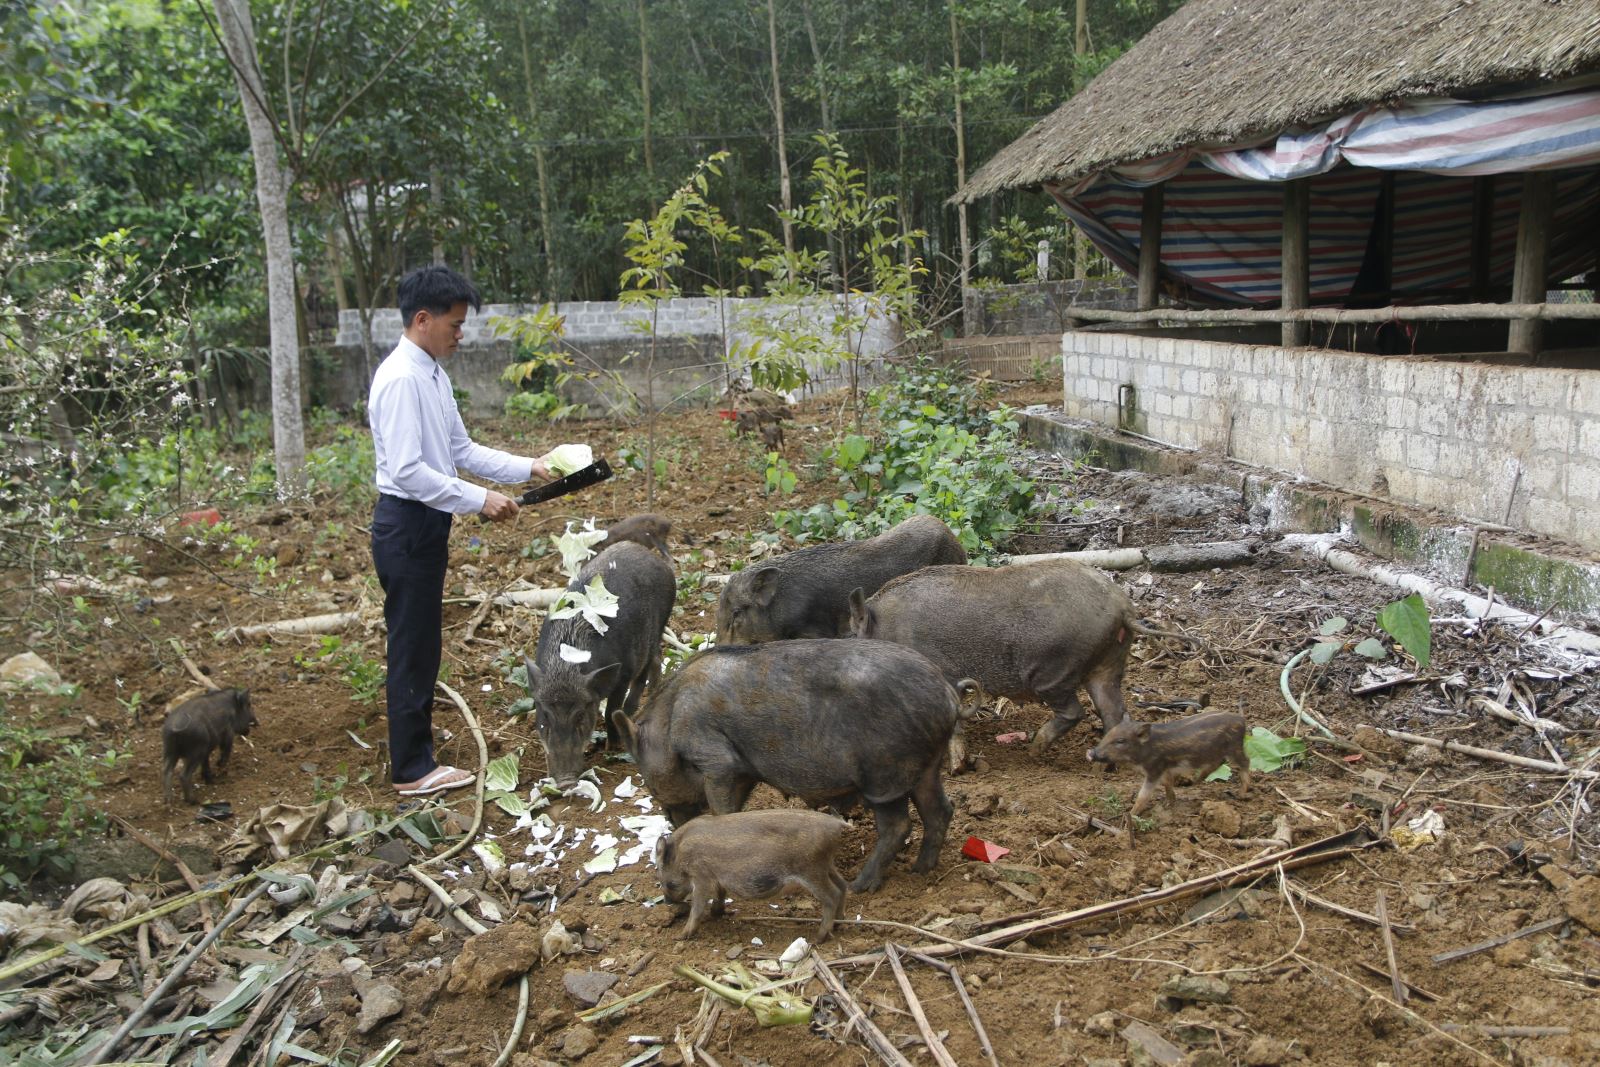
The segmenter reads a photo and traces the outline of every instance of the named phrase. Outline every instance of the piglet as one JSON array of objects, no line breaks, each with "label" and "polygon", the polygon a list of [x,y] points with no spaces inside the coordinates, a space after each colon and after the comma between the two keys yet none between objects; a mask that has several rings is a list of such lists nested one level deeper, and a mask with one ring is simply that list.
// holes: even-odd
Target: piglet
[{"label": "piglet", "polygon": [[217,765],[218,771],[226,764],[235,738],[246,735],[259,722],[252,709],[249,692],[244,689],[223,689],[203,693],[182,701],[168,713],[162,728],[163,758],[161,777],[164,802],[171,804],[171,782],[174,769],[181,758],[185,762],[180,777],[184,799],[189,803],[198,803],[193,781],[195,770],[199,769],[206,784],[214,781],[209,755],[215,750],[221,750]]},{"label": "piglet", "polygon": [[606,532],[607,536],[596,545],[596,552],[625,541],[637,543],[657,551],[661,556],[670,560],[669,538],[672,528],[670,520],[658,514],[642,513],[630,516],[609,527]]},{"label": "piglet", "polygon": [[823,912],[817,940],[827,940],[846,895],[846,882],[834,865],[845,824],[839,819],[814,811],[786,810],[758,810],[696,817],[657,844],[655,859],[666,899],[677,907],[689,903],[689,918],[680,938],[692,937],[702,921],[709,903],[712,915],[722,916],[724,895],[759,900],[805,890],[817,900]]},{"label": "piglet", "polygon": [[1249,762],[1243,747],[1246,725],[1244,717],[1234,713],[1210,712],[1167,723],[1141,723],[1127,718],[1111,727],[1088,755],[1089,760],[1109,764],[1132,763],[1146,774],[1131,812],[1140,814],[1152,803],[1158,784],[1165,788],[1168,804],[1177,804],[1172,782],[1177,776],[1199,781],[1227,762],[1240,773],[1242,795],[1247,795],[1251,778]]}]

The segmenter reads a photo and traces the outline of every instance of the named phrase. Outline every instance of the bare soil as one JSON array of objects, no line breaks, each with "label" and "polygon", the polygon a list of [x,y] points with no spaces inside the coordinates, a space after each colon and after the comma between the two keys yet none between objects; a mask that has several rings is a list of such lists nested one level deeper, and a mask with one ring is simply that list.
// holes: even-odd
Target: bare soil
[{"label": "bare soil", "polygon": [[[1446,964],[1433,955],[1581,910],[1592,881],[1558,892],[1566,877],[1592,876],[1594,813],[1562,779],[1398,744],[1366,728],[1383,725],[1548,760],[1535,732],[1469,710],[1462,693],[1491,693],[1570,728],[1552,741],[1573,762],[1596,745],[1594,665],[1528,642],[1506,627],[1436,619],[1431,663],[1418,682],[1352,697],[1367,663],[1345,651],[1326,668],[1298,667],[1290,685],[1351,749],[1313,740],[1303,764],[1258,779],[1247,797],[1235,782],[1189,785],[1137,824],[1124,813],[1140,778],[1130,767],[1108,774],[1084,760],[1095,735],[1087,723],[1041,757],[1013,737],[1046,721],[1044,707],[991,709],[967,729],[976,768],[947,780],[956,815],[937,870],[925,877],[908,871],[917,835],[878,893],[851,897],[826,958],[970,935],[1020,916],[1046,916],[1192,879],[1251,860],[1285,818],[1297,844],[1367,825],[1379,836],[1432,810],[1443,818],[1442,837],[1409,850],[1388,846],[1294,872],[1286,879],[1320,900],[1369,915],[1385,895],[1401,974],[1417,989],[1404,1007],[1393,1004],[1382,932],[1374,925],[1292,893],[1271,873],[1218,919],[1186,919],[1195,898],[956,959],[1000,1064],[1173,1062],[1120,1036],[1129,1023],[1143,1021],[1193,1064],[1600,1063],[1600,940],[1576,921]],[[366,625],[343,634],[341,648],[381,662],[384,637],[362,513],[323,508],[232,516],[278,564],[272,592],[206,548],[139,546],[155,602],[75,641],[5,633],[4,655],[32,646],[85,692],[53,728],[113,739],[130,755],[99,796],[106,809],[187,856],[213,854],[257,808],[333,796],[382,816],[399,802],[387,785],[381,701],[362,705],[315,637],[214,641],[225,626],[358,609]],[[666,908],[644,903],[659,892],[648,860],[585,879],[588,841],[518,882],[487,878],[470,854],[441,877],[451,891],[482,890],[509,920],[545,930],[553,914],[581,936],[583,951],[533,967],[528,1022],[514,1063],[565,1062],[583,1043],[563,981],[568,971],[610,971],[616,996],[670,984],[618,1019],[596,1024],[584,1063],[624,1064],[648,1046],[630,1037],[665,1038],[664,1063],[680,1062],[672,1038],[693,1032],[703,995],[672,969],[682,962],[710,974],[776,957],[795,937],[815,935],[813,901],[736,902],[687,942]],[[1284,734],[1297,731],[1279,688],[1283,664],[1336,615],[1363,638],[1395,591],[1333,573],[1305,555],[1268,550],[1250,567],[1194,574],[1119,573],[1147,623],[1204,639],[1205,651],[1150,637],[1137,644],[1125,687],[1135,716],[1164,720],[1206,705]],[[444,991],[465,934],[407,878],[389,863],[340,861],[379,892],[352,915],[383,901],[410,924],[398,933],[356,928],[346,936],[361,964],[352,983],[330,949],[296,994],[297,1044],[323,1053],[373,1051],[401,1037],[400,1064],[491,1064],[510,1031],[518,1000],[514,981],[486,994]],[[495,657],[532,647],[540,612],[492,609],[463,643],[478,597],[522,577],[541,587],[561,584],[557,556],[523,556],[529,542],[591,515],[602,525],[645,509],[643,477],[633,471],[587,493],[524,512],[513,525],[457,521],[447,588],[445,675],[482,721],[491,758],[521,749],[524,790],[544,769],[530,723],[503,714],[516,697]],[[681,597],[671,626],[682,635],[712,630],[718,575],[748,557],[779,499],[764,495],[760,451],[710,411],[668,419],[659,446],[670,467],[653,507],[675,523]],[[1056,505],[1049,524],[1018,536],[1018,552],[1261,536],[1229,490],[1065,467],[1055,456],[1026,457]],[[221,684],[250,687],[261,724],[202,800],[232,804],[232,820],[199,823],[191,807],[164,807],[158,785],[161,705],[191,685],[170,637]],[[760,1029],[749,1012],[726,1004],[700,1039],[717,1064],[859,1064],[877,1061],[844,1026],[845,1006],[823,996],[813,1026]],[[877,963],[838,971],[856,999],[913,1063],[932,1063],[890,967]],[[955,1063],[987,1062],[950,978],[910,959],[907,977]],[[634,768],[594,756],[606,809],[563,797],[547,810],[568,831],[611,832],[642,808],[613,794]],[[788,431],[788,459],[802,475],[795,506],[829,498],[833,485],[808,477],[839,412],[813,403]],[[356,1033],[358,990],[370,976],[400,989],[405,1010],[367,1034]],[[435,710],[441,760],[476,767],[476,744],[450,703]],[[1223,979],[1222,1003],[1159,1004],[1162,983],[1185,974]],[[554,431],[612,456],[640,431],[592,421]],[[532,839],[491,804],[484,825],[515,862]],[[476,428],[479,440],[529,452],[557,442],[500,425]],[[856,812],[847,840],[849,875],[873,843],[871,819]],[[993,865],[960,854],[969,835],[1011,850]],[[1481,1026],[1561,1027],[1555,1036],[1491,1037]],[[129,986],[98,1009],[112,1024],[139,998]],[[1041,385],[1008,395],[1011,404],[1054,400],[1056,387]],[[464,790],[440,803],[470,819],[474,798]],[[123,702],[137,692],[146,711],[136,725]],[[753,806],[785,804],[762,788]],[[86,862],[117,843],[87,846]]]}]

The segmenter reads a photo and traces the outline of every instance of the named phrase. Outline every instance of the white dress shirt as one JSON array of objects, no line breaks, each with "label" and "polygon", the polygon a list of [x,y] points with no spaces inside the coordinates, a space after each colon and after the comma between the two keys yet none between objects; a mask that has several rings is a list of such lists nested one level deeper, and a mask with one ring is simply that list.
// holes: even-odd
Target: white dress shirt
[{"label": "white dress shirt", "polygon": [[510,483],[530,480],[533,460],[475,444],[469,437],[459,413],[447,373],[433,357],[404,336],[375,372],[369,396],[368,415],[376,456],[376,484],[379,492],[420,502],[438,510],[456,514],[480,513],[486,497],[486,489],[455,477],[458,468],[497,482]]}]

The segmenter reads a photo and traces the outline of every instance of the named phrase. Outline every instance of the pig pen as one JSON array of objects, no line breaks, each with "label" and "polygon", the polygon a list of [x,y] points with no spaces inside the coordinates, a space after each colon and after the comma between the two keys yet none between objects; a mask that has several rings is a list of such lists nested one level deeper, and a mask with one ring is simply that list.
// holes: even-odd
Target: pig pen
[{"label": "pig pen", "polygon": [[[1600,895],[1589,781],[1392,740],[1383,727],[1579,767],[1595,743],[1595,663],[1497,624],[1435,618],[1432,665],[1411,681],[1366,677],[1367,663],[1346,651],[1322,669],[1302,664],[1287,685],[1342,743],[1313,742],[1300,766],[1258,776],[1247,799],[1230,782],[1183,786],[1136,823],[1127,810],[1141,776],[1131,767],[1109,774],[1085,761],[1093,715],[1041,758],[1023,740],[1049,716],[1041,706],[991,708],[966,725],[972,769],[945,782],[955,810],[949,841],[931,875],[909,874],[919,830],[877,893],[850,896],[820,959],[802,954],[790,993],[812,1003],[810,1024],[762,1028],[751,1011],[710,995],[675,971],[766,973],[797,937],[814,937],[819,912],[808,896],[736,904],[681,942],[639,838],[654,807],[630,765],[592,756],[601,798],[556,797],[537,829],[485,803],[481,831],[510,861],[549,865],[491,874],[474,850],[422,869],[470,920],[448,913],[407,866],[445,848],[392,830],[298,868],[359,899],[285,927],[299,905],[260,899],[145,1022],[201,1016],[237,988],[251,966],[273,967],[275,998],[188,1038],[181,1056],[262,1047],[280,1030],[294,1047],[340,1063],[493,1064],[964,1064],[1590,1063],[1599,1058]],[[228,846],[239,826],[267,805],[335,803],[388,820],[397,800],[384,784],[382,714],[353,699],[350,663],[309,635],[213,640],[224,627],[338,611],[356,614],[339,647],[382,660],[362,515],[276,511],[231,519],[263,540],[289,585],[268,595],[219,578],[195,552],[140,548],[152,606],[84,643],[33,639],[8,622],[7,648],[31,647],[84,689],[79,699],[13,695],[10,706],[74,737],[112,737],[127,751],[100,793],[119,824],[79,852],[78,878],[109,877],[158,901],[185,892],[183,876],[139,839],[183,860],[201,887],[268,859],[264,847]],[[1296,729],[1280,688],[1284,664],[1337,615],[1364,637],[1395,592],[1267,544],[1250,565],[1212,572],[1117,574],[1145,622],[1205,639],[1207,651],[1143,637],[1130,658],[1125,697],[1135,718],[1168,720],[1205,705],[1288,735]],[[529,722],[504,716],[518,693],[494,659],[532,647],[540,611],[484,608],[481,599],[520,578],[537,587],[559,586],[557,560],[521,552],[571,519],[613,520],[645,509],[641,479],[622,476],[587,495],[546,504],[509,527],[457,523],[447,588],[445,679],[475,714],[489,760],[520,752],[521,795],[544,769]],[[713,629],[718,574],[772,553],[758,444],[733,438],[712,412],[676,416],[663,434],[671,471],[653,507],[673,520],[680,597],[670,626],[681,637]],[[83,1026],[115,1028],[227,907],[216,902],[95,943],[119,968],[70,955],[0,983],[0,1059]],[[1058,514],[1018,542],[1028,551],[1265,538],[1229,490],[1088,470],[1032,454],[1033,473],[1059,497]],[[194,683],[171,638],[217,684],[250,687],[260,722],[201,800],[231,804],[232,819],[197,823],[193,807],[160,804],[160,715],[133,722],[120,698],[139,692],[148,710]],[[803,472],[815,461],[837,410],[812,401],[787,429],[790,462]],[[478,767],[477,737],[450,702],[435,709],[443,761]],[[420,807],[447,830],[465,831],[479,807],[469,790]],[[556,431],[612,454],[636,432],[596,421]],[[871,818],[854,814],[839,863],[853,877],[874,839]],[[1332,857],[1300,867],[1272,856],[1335,837]],[[165,1055],[174,1037],[132,1038],[118,1056]],[[832,485],[803,478],[790,507],[830,498]],[[1536,729],[1483,712],[1483,701],[1557,725]],[[479,428],[478,439],[516,450],[516,429]],[[777,793],[758,787],[751,807],[784,807]],[[1044,387],[1005,398],[1020,404],[1054,395]],[[634,997],[601,1019],[577,1014]],[[1214,875],[1247,868],[1224,892]],[[15,583],[9,601],[39,595]]]}]

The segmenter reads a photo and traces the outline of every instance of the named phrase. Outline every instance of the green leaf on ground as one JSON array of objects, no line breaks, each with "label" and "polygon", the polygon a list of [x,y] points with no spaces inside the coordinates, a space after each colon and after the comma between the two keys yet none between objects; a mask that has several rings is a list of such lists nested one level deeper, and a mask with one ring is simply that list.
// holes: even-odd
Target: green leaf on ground
[{"label": "green leaf on ground", "polygon": [[1311,651],[1310,657],[1313,663],[1320,665],[1325,665],[1331,661],[1333,656],[1344,647],[1341,641],[1324,641],[1316,644]]},{"label": "green leaf on ground", "polygon": [[1348,620],[1343,617],[1334,617],[1323,622],[1318,631],[1321,636],[1330,636],[1342,632],[1348,624]]},{"label": "green leaf on ground", "polygon": [[1295,737],[1280,737],[1267,728],[1258,726],[1244,739],[1244,748],[1253,772],[1272,773],[1286,766],[1292,766],[1304,756],[1307,750],[1305,740]]},{"label": "green leaf on ground", "polygon": [[1387,605],[1378,613],[1377,624],[1394,638],[1416,661],[1421,669],[1428,666],[1431,648],[1430,615],[1427,607],[1420,594],[1412,594],[1404,599]]},{"label": "green leaf on ground", "polygon": [[1388,649],[1381,641],[1375,638],[1367,638],[1355,646],[1354,651],[1358,654],[1374,660],[1380,660],[1386,658],[1388,654]]},{"label": "green leaf on ground", "polygon": [[512,791],[516,789],[519,781],[519,763],[521,750],[517,749],[487,764],[485,780],[485,789],[491,791]]}]

